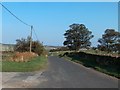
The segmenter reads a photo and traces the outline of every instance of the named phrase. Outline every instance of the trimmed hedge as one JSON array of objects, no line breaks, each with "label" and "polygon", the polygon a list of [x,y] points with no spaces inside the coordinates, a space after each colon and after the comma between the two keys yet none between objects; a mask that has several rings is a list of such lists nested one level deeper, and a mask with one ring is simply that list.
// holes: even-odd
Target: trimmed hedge
[{"label": "trimmed hedge", "polygon": [[80,63],[87,67],[91,67],[95,69],[110,75],[114,76],[118,78],[120,78],[120,57],[116,57],[108,56],[101,55],[91,54],[83,52],[67,52],[63,54],[58,55],[61,57],[65,56],[70,57],[71,62],[72,61],[76,61],[74,62]]},{"label": "trimmed hedge", "polygon": [[107,67],[116,68],[120,74],[120,57],[115,57],[109,56],[99,55],[91,54],[83,52],[68,52],[70,53],[67,52],[65,53],[61,56],[66,56],[76,59],[78,61],[84,59],[88,61],[88,62],[92,62],[97,65],[99,66],[103,66]]},{"label": "trimmed hedge", "polygon": [[71,52],[69,53],[67,52],[62,55],[65,56],[65,55],[68,56],[72,57],[70,56],[78,57],[82,59],[86,59],[93,60],[98,64],[103,65],[120,65],[120,57],[116,57],[108,56],[100,55],[90,54],[83,52]]}]

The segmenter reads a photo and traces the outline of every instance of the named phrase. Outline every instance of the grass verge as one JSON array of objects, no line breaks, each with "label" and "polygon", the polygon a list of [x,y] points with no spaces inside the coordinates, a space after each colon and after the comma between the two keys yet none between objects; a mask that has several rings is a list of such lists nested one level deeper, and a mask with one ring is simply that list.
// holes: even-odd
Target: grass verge
[{"label": "grass verge", "polygon": [[120,79],[120,72],[118,71],[118,67],[116,66],[105,66],[99,65],[95,63],[91,60],[83,59],[79,59],[72,57],[64,56],[65,59],[75,62],[81,64],[86,67],[92,68],[103,73],[107,74],[111,76],[113,76]]},{"label": "grass verge", "polygon": [[37,56],[39,57],[31,58],[33,59],[28,62],[18,62],[6,61],[2,61],[2,72],[28,72],[40,70],[46,68],[47,64],[47,58],[44,56]]}]

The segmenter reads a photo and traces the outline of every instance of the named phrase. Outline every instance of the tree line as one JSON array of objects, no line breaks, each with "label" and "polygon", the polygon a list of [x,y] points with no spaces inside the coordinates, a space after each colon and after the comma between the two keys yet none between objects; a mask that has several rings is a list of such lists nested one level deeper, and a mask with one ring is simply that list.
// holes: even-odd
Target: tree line
[{"label": "tree line", "polygon": [[[63,45],[69,48],[69,50],[76,50],[76,51],[82,48],[90,48],[92,43],[91,42],[90,40],[95,36],[91,34],[93,33],[90,31],[89,30],[84,24],[79,24],[73,23],[75,24],[70,25],[68,30],[66,30],[65,34],[64,32],[65,42],[64,40]],[[106,29],[104,33],[101,38],[98,39],[99,44],[98,44],[96,49],[98,49],[103,51],[112,52],[116,52],[120,53],[120,32],[116,31],[114,30],[116,29]]]}]

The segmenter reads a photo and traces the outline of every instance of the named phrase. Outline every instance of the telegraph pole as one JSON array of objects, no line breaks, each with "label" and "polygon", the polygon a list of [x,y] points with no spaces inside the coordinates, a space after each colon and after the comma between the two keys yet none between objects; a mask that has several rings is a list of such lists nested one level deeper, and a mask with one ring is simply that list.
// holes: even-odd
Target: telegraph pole
[{"label": "telegraph pole", "polygon": [[30,39],[30,51],[31,53],[32,41],[32,32],[33,26],[31,26],[31,30]]}]

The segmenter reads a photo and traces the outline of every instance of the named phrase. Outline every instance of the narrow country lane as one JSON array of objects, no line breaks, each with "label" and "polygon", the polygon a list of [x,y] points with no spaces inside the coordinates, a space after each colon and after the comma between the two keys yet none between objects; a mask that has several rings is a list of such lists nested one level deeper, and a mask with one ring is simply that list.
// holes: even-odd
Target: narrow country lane
[{"label": "narrow country lane", "polygon": [[47,80],[38,85],[35,87],[40,87],[44,88],[45,87],[58,88],[62,87],[63,88],[117,88],[118,86],[118,81],[117,79],[104,74],[93,70],[85,67],[81,65],[77,64],[74,63],[63,59],[64,58],[59,58],[54,56],[50,56],[52,57],[49,57],[49,66],[48,70],[43,73],[43,77]]},{"label": "narrow country lane", "polygon": [[118,88],[118,79],[115,78],[104,74],[94,70],[90,69],[78,64],[74,63],[70,61],[65,60],[62,58],[61,58],[54,56],[50,56],[48,62],[48,67],[45,71],[41,72],[40,71],[36,72],[27,73],[15,73],[10,76],[12,77],[10,77],[9,73],[3,73],[3,87],[18,87],[23,88],[27,87],[32,88]]}]

